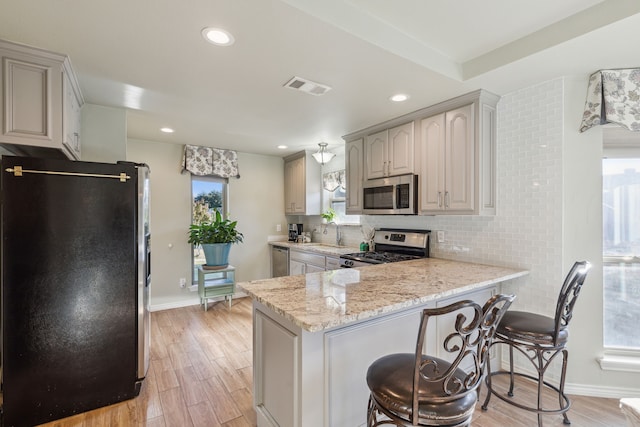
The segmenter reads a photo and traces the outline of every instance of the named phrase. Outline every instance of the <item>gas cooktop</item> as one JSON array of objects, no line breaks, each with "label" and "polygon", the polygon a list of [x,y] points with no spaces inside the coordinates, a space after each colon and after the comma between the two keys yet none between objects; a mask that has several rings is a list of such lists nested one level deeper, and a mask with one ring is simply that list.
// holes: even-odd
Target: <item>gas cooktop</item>
[{"label": "gas cooktop", "polygon": [[429,256],[429,230],[418,230],[386,229],[377,229],[374,238],[375,250],[368,252],[360,252],[341,255],[340,260],[341,267],[355,267],[369,265],[403,261],[420,258],[424,258]]},{"label": "gas cooktop", "polygon": [[404,261],[418,258],[422,257],[417,255],[412,255],[402,254],[390,252],[373,252],[360,252],[343,255],[342,254],[342,258],[365,262],[373,264],[378,264],[383,263]]}]

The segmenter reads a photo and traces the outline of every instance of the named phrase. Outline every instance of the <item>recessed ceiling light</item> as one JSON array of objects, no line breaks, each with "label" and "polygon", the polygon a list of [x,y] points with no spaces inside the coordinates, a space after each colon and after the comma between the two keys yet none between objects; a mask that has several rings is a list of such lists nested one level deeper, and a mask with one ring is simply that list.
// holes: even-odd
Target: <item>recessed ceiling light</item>
[{"label": "recessed ceiling light", "polygon": [[174,131],[174,129],[166,127],[164,127],[160,129],[161,132],[168,133],[173,133]]},{"label": "recessed ceiling light", "polygon": [[225,30],[219,28],[207,27],[202,30],[202,34],[206,41],[221,46],[229,46],[233,44],[235,40],[231,34]]},{"label": "recessed ceiling light", "polygon": [[409,97],[408,95],[404,94],[396,94],[388,98],[392,101],[397,102],[401,102],[406,101]]},{"label": "recessed ceiling light", "polygon": [[278,145],[277,148],[280,149],[286,149],[289,147],[285,145]]}]

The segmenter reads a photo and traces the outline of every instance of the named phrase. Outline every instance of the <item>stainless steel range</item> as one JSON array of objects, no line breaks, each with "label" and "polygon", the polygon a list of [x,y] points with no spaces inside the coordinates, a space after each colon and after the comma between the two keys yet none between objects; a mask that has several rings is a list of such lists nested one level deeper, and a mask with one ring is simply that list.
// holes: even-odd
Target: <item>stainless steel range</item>
[{"label": "stainless steel range", "polygon": [[374,251],[362,252],[340,255],[340,266],[345,268],[358,267],[393,262],[404,261],[413,259],[429,257],[429,244],[430,230],[408,230],[400,229],[383,228],[376,230],[374,238]]}]

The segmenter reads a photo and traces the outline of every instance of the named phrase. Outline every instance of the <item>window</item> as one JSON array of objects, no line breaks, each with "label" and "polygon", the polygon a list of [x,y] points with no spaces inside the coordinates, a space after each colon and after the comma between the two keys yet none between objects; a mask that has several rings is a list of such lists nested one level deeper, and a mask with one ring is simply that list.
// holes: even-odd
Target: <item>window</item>
[{"label": "window", "polygon": [[[227,212],[227,180],[222,178],[199,176],[192,175],[192,223],[200,223],[209,220],[215,209],[219,210],[225,216]],[[192,259],[193,269],[193,283],[197,283],[197,267],[205,263],[204,253],[199,246],[194,246]]]},{"label": "window", "polygon": [[603,262],[604,316],[604,344],[605,348],[628,350],[640,350],[640,336],[637,332],[637,326],[640,322],[640,148],[636,148],[611,156],[605,149],[605,155],[610,156],[604,159],[602,164],[603,176]]}]

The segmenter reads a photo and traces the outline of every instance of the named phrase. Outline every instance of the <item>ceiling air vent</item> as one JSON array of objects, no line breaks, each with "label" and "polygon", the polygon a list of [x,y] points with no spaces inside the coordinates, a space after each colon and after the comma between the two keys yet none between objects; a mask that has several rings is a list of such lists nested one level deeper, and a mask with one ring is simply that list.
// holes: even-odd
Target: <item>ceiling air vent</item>
[{"label": "ceiling air vent", "polygon": [[318,96],[322,95],[331,90],[331,87],[295,76],[297,77],[294,77],[284,85],[286,87],[308,93],[312,95]]}]

